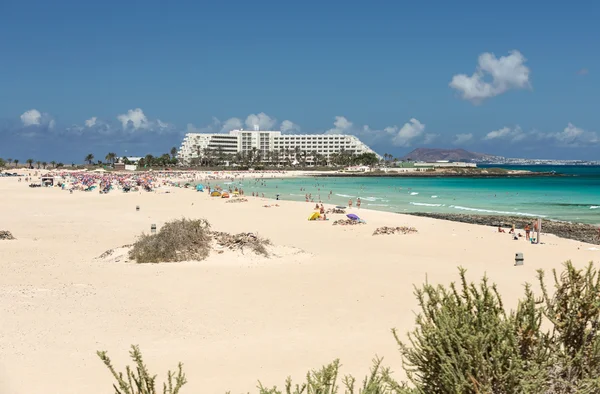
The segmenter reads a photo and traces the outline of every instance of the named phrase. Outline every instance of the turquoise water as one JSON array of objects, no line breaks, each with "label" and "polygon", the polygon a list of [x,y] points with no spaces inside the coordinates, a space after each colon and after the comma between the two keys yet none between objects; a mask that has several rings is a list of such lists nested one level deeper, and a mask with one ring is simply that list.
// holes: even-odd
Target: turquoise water
[{"label": "turquoise water", "polygon": [[526,169],[537,171],[554,171],[567,175],[562,177],[544,177],[452,178],[319,178],[267,179],[256,181],[244,181],[244,188],[247,195],[255,192],[270,198],[280,195],[280,199],[304,201],[307,193],[311,194],[311,200],[340,205],[347,205],[350,198],[356,204],[356,198],[360,197],[364,208],[395,212],[426,212],[518,215],[594,224],[600,224],[600,166],[531,166],[527,167],[505,166],[503,168]]}]

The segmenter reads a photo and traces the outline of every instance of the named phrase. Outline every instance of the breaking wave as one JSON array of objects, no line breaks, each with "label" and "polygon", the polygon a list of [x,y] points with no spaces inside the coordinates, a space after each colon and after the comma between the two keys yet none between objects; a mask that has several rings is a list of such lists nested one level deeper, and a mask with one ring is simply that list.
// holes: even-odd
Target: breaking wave
[{"label": "breaking wave", "polygon": [[484,209],[472,208],[468,207],[458,206],[451,205],[450,207],[455,209],[476,212],[489,213],[493,214],[508,215],[525,216],[530,217],[547,217],[544,215],[537,214],[531,213],[519,212],[501,211]]},{"label": "breaking wave", "polygon": [[441,207],[446,205],[444,204],[436,204],[426,203],[410,202],[411,205],[422,206],[437,207]]}]

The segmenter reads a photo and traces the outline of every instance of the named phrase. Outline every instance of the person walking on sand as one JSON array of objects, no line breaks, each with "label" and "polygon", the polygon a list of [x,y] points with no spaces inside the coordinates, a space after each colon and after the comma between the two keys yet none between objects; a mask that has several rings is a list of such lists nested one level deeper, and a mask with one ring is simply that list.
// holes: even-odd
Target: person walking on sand
[{"label": "person walking on sand", "polygon": [[359,198],[358,197],[357,202],[356,204],[358,209],[360,209],[361,203],[361,199]]},{"label": "person walking on sand", "polygon": [[348,207],[351,208],[352,208],[352,203],[353,205],[352,199],[349,199],[348,203]]}]

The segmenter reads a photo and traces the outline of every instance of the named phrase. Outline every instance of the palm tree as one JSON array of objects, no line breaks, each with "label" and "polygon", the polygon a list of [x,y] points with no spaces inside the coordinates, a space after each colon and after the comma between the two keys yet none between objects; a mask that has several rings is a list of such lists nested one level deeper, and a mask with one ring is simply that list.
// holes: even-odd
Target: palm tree
[{"label": "palm tree", "polygon": [[148,153],[145,157],[145,165],[149,167],[153,166],[154,164],[154,159],[153,155],[149,154]]},{"label": "palm tree", "polygon": [[108,163],[109,162],[114,165],[114,163],[116,159],[117,156],[116,153],[109,152],[106,156],[105,159]]},{"label": "palm tree", "polygon": [[19,159],[14,159],[15,167],[17,167],[19,162]]},{"label": "palm tree", "polygon": [[42,161],[42,165],[45,170],[46,168],[48,163],[44,161],[43,163]]},{"label": "palm tree", "polygon": [[51,164],[53,168],[56,168],[56,163],[57,165],[56,160],[55,162],[54,160],[49,163]]},{"label": "palm tree", "polygon": [[56,164],[56,167],[59,168],[63,167],[65,165],[61,162],[60,162]]},{"label": "palm tree", "polygon": [[11,163],[12,165],[13,159],[12,158],[8,158],[7,161],[10,167]]},{"label": "palm tree", "polygon": [[32,170],[34,161],[33,159],[27,159],[26,162],[28,164],[29,168],[31,168]]},{"label": "palm tree", "polygon": [[177,149],[176,147],[172,147],[170,151],[171,157],[174,159],[176,157],[177,153]]},{"label": "palm tree", "polygon": [[85,159],[83,160],[89,163],[88,164],[92,165],[94,159],[94,155],[90,153],[91,154],[86,155]]},{"label": "palm tree", "polygon": [[0,158],[0,168],[4,168],[6,165],[6,161],[4,159]]}]

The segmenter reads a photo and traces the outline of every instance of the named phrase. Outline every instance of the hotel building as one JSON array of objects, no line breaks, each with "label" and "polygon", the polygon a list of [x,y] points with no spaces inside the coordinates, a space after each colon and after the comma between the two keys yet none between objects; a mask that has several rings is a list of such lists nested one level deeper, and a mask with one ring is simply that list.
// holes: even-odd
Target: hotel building
[{"label": "hotel building", "polygon": [[251,151],[255,149],[264,153],[268,151],[279,151],[281,160],[288,156],[295,159],[295,152],[298,147],[301,152],[306,152],[307,163],[312,164],[312,153],[315,152],[329,159],[330,155],[343,151],[354,154],[374,153],[380,158],[373,150],[359,140],[356,136],[336,134],[283,134],[279,131],[263,131],[233,130],[226,134],[186,133],[178,153],[178,157],[181,163],[189,164],[192,159],[201,157],[206,148],[215,151],[221,150],[225,154],[233,154]]}]

